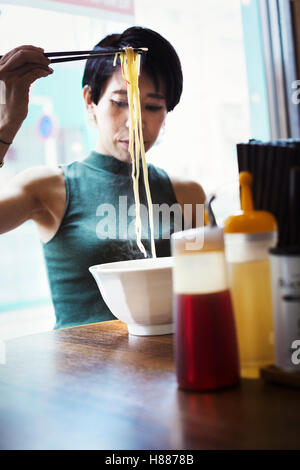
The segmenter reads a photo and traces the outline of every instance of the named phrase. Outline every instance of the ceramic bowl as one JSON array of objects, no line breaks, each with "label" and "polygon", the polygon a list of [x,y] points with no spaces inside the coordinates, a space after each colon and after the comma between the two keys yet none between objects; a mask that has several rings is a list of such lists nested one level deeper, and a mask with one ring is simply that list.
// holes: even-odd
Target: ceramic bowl
[{"label": "ceramic bowl", "polygon": [[117,262],[91,266],[89,269],[95,280],[102,296],[107,305],[115,317],[127,324],[129,333],[135,335],[154,335],[169,334],[174,332],[173,324],[172,305],[172,277],[173,257],[165,257],[154,259],[151,258]]}]

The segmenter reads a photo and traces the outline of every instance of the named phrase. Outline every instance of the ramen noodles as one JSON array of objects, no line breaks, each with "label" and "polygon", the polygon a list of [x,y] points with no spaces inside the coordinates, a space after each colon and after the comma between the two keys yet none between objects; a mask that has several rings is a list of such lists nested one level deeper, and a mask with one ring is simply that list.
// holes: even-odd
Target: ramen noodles
[{"label": "ramen noodles", "polygon": [[118,53],[115,55],[114,66],[116,64],[117,56],[120,56],[122,71],[122,75],[127,84],[127,90],[129,113],[129,150],[132,162],[132,172],[133,188],[136,210],[136,233],[137,245],[146,258],[147,256],[145,248],[141,240],[142,234],[142,225],[140,213],[139,180],[140,172],[140,159],[142,164],[144,178],[144,182],[147,200],[151,243],[151,249],[152,257],[156,259],[156,254],[154,238],[153,215],[153,210],[150,190],[148,176],[148,170],[146,161],[142,128],[142,121],[138,80],[140,69],[140,54],[136,52],[130,47],[126,47],[124,52]]}]

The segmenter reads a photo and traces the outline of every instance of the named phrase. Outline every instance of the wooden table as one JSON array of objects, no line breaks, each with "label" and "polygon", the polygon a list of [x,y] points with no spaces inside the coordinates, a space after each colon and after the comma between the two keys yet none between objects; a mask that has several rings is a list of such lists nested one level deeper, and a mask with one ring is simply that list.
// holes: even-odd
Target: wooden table
[{"label": "wooden table", "polygon": [[177,388],[173,357],[173,335],[145,337],[129,336],[125,325],[120,320],[53,331],[8,341],[6,345],[6,364],[0,366],[0,449],[166,449],[300,449],[300,390],[267,384],[260,380],[242,380],[239,387],[211,393],[194,393],[182,391]]}]

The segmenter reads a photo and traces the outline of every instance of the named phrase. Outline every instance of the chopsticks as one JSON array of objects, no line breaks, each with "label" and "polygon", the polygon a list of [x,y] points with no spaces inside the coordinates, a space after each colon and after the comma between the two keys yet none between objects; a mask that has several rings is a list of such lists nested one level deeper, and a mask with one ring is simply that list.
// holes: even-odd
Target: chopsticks
[{"label": "chopsticks", "polygon": [[[117,53],[125,52],[125,49],[117,49],[117,48],[113,50],[109,49],[96,50],[78,51],[56,52],[51,52],[43,54],[50,59],[51,63],[68,62],[68,61],[83,60],[93,58],[91,57],[113,56]],[[145,48],[133,48],[134,51],[142,54],[148,50]]]},{"label": "chopsticks", "polygon": [[[125,48],[117,49],[107,49],[103,48],[99,50],[72,51],[60,52],[48,52],[43,54],[49,58],[52,64],[55,63],[89,59],[93,57],[113,56],[117,53],[125,52]],[[144,53],[149,49],[145,48],[133,48],[134,51],[140,54]],[[0,56],[0,60],[1,58],[4,56]]]}]

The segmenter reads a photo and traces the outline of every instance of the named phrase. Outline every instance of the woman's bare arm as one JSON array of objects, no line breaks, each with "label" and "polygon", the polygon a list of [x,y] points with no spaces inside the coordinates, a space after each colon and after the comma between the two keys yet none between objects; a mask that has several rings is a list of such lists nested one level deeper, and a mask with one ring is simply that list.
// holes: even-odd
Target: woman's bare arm
[{"label": "woman's bare arm", "polygon": [[[50,62],[43,54],[43,49],[32,46],[21,46],[5,54],[0,61],[0,163],[2,162],[11,142],[12,142],[28,113],[29,93],[31,84],[39,78],[48,76],[52,71],[48,66]],[[42,202],[39,196],[39,189],[42,181],[50,170],[26,170],[11,180],[4,188],[0,188],[0,234],[9,231],[31,218],[38,212],[43,210]],[[23,155],[24,161],[27,155]]]},{"label": "woman's bare arm", "polygon": [[64,185],[64,180],[62,172],[59,168],[50,168],[43,166],[28,169],[23,171],[14,177],[0,192],[0,234],[12,230],[28,220],[34,220],[39,225],[49,226],[59,223],[64,209],[65,200]]},{"label": "woman's bare arm", "polygon": [[192,181],[181,180],[177,178],[171,178],[172,183],[176,198],[181,207],[183,215],[185,215],[184,205],[186,205],[190,207],[192,211],[192,227],[194,228],[204,225],[204,206],[206,198],[205,193],[202,187],[199,183]]},{"label": "woman's bare arm", "polygon": [[31,219],[35,212],[41,210],[41,204],[34,191],[36,183],[27,171],[21,173],[11,180],[11,181],[5,188],[0,191],[0,233],[4,233],[13,229],[20,225],[27,220]]}]

